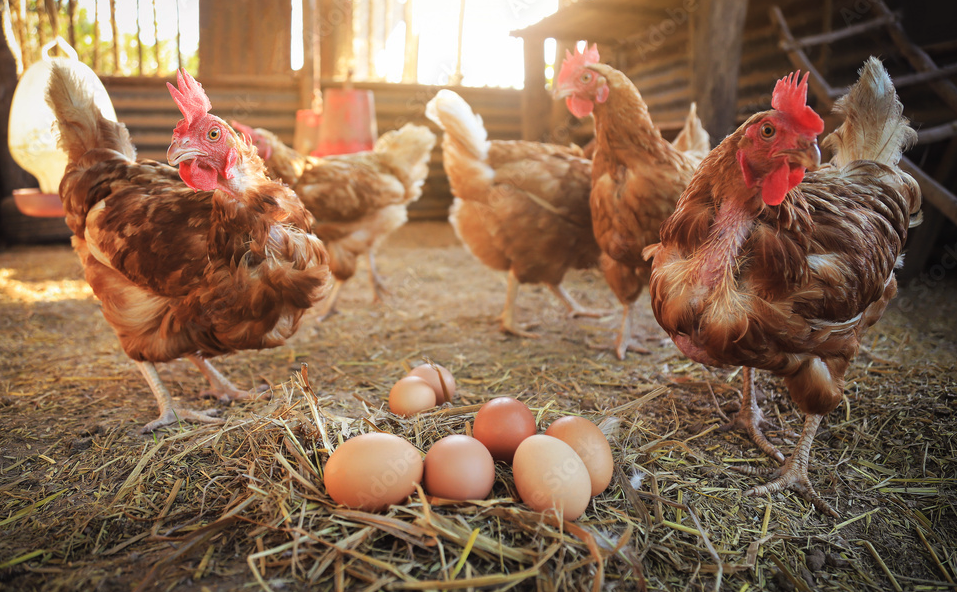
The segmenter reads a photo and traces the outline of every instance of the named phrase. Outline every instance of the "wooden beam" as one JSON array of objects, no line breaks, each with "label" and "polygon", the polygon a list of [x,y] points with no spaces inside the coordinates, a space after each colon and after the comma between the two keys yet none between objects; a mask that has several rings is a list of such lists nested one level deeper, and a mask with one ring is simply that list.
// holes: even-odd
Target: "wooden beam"
[{"label": "wooden beam", "polygon": [[[929,72],[936,71],[938,67],[931,57],[923,50],[911,41],[896,17],[888,26],[888,31],[894,43],[917,72]],[[952,110],[957,111],[957,85],[947,79],[937,79],[929,82],[930,86],[938,95]],[[881,0],[875,0],[874,9],[879,15],[892,18],[893,14]]]},{"label": "wooden beam", "polygon": [[734,130],[738,80],[743,33],[748,4],[747,0],[701,0],[699,8],[691,17],[692,30],[690,51],[692,68],[691,87],[693,100],[697,102],[698,114],[705,128],[715,143]]},{"label": "wooden beam", "polygon": [[549,123],[552,99],[545,87],[546,81],[544,71],[545,66],[544,55],[544,38],[540,37],[524,38],[525,80],[525,87],[522,94],[522,138],[531,141],[547,141],[549,137]]},{"label": "wooden beam", "polygon": [[837,30],[808,36],[795,40],[782,49],[786,51],[793,49],[804,49],[819,45],[831,43],[875,29],[881,28],[894,21],[894,16],[885,16]]},{"label": "wooden beam", "polygon": [[776,26],[781,39],[780,47],[785,50],[794,67],[809,73],[809,89],[821,103],[818,107],[818,112],[830,113],[835,95],[835,91],[821,74],[804,51],[795,47],[795,40],[789,28],[781,10],[778,6],[773,6],[770,11],[771,20]]},{"label": "wooden beam", "polygon": [[920,186],[923,199],[932,204],[943,214],[957,225],[957,197],[932,177],[905,156],[900,160],[900,168],[912,175]]}]

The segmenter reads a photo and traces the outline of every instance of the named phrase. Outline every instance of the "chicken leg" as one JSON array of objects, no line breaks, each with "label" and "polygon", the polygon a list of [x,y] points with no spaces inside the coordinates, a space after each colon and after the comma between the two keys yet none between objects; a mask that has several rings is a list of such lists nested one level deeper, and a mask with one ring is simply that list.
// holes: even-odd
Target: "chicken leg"
[{"label": "chicken leg", "polygon": [[150,433],[164,426],[181,421],[192,421],[200,423],[223,423],[223,419],[213,416],[220,410],[216,409],[201,411],[178,407],[174,402],[169,392],[163,384],[152,362],[136,362],[137,366],[143,375],[156,399],[159,407],[159,418],[147,424],[141,429],[141,433]]},{"label": "chicken leg", "polygon": [[588,309],[584,307],[579,303],[559,284],[547,284],[550,291],[565,305],[568,310],[569,317],[573,318],[582,317],[586,317],[597,318],[609,313],[606,311]]},{"label": "chicken leg", "polygon": [[823,416],[815,414],[808,414],[805,419],[805,425],[800,438],[792,454],[787,459],[782,467],[776,471],[777,477],[767,484],[751,488],[743,493],[748,496],[760,496],[781,491],[787,489],[797,492],[810,502],[821,512],[835,518],[839,517],[838,513],[816,493],[808,477],[808,469],[811,446]]},{"label": "chicken leg", "polygon": [[329,294],[324,302],[323,306],[318,315],[318,321],[320,322],[332,315],[335,311],[335,306],[342,286],[345,281],[336,278]]},{"label": "chicken leg", "polygon": [[375,263],[375,259],[373,251],[370,249],[367,254],[369,269],[370,282],[373,290],[373,302],[375,303],[384,302],[384,296],[386,296],[390,294],[377,270]]},{"label": "chicken leg", "polygon": [[540,338],[538,334],[520,329],[515,325],[513,312],[515,302],[520,284],[514,272],[510,270],[508,277],[506,300],[504,308],[498,318],[501,330],[506,333],[525,338]]},{"label": "chicken leg", "polygon": [[785,457],[778,448],[769,442],[762,431],[762,427],[773,427],[764,417],[762,412],[758,406],[754,392],[752,369],[748,367],[743,367],[743,399],[741,408],[730,422],[718,428],[722,431],[728,431],[732,429],[744,430],[748,433],[751,439],[760,449],[780,463],[785,463]]},{"label": "chicken leg", "polygon": [[204,396],[215,398],[222,402],[228,402],[236,400],[245,400],[252,399],[269,388],[264,385],[250,390],[243,390],[236,387],[206,359],[195,355],[190,355],[186,357],[196,366],[210,384],[211,388],[203,392]]},{"label": "chicken leg", "polygon": [[624,304],[622,323],[615,341],[615,349],[616,355],[619,360],[624,360],[626,356],[627,351],[633,351],[642,354],[650,354],[649,350],[638,345],[633,336],[632,329],[633,303]]}]

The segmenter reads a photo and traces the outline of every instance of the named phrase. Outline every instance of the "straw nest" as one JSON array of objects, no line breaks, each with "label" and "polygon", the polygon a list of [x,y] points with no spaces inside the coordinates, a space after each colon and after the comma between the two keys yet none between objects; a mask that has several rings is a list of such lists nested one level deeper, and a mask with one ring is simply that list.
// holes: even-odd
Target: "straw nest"
[{"label": "straw nest", "polygon": [[[155,405],[100,316],[68,247],[37,247],[0,253],[0,369],[3,373],[0,417],[0,588],[14,590],[291,590],[469,590],[953,590],[957,561],[957,467],[954,449],[957,407],[954,278],[902,290],[903,299],[869,335],[865,349],[849,371],[844,403],[827,418],[812,452],[812,481],[842,517],[828,519],[795,494],[749,499],[740,493],[762,479],[727,470],[730,465],[772,466],[743,435],[719,429],[738,403],[740,378],[734,370],[711,370],[685,360],[655,326],[643,298],[640,324],[652,354],[617,362],[608,350],[617,317],[613,312],[600,321],[566,321],[546,290],[525,289],[520,297],[519,320],[535,323],[542,339],[524,340],[499,335],[493,320],[504,294],[504,279],[473,262],[441,224],[415,224],[390,241],[379,260],[394,291],[388,307],[370,307],[364,278],[358,277],[344,289],[339,314],[320,325],[309,321],[284,349],[236,354],[220,364],[235,381],[271,383],[271,399],[226,409],[224,426],[182,426],[141,437],[137,428],[154,417]],[[467,433],[481,402],[498,395],[514,395],[529,405],[542,429],[562,415],[580,414],[601,426],[610,441],[617,468],[611,485],[576,522],[532,512],[518,500],[509,467],[499,464],[492,494],[480,503],[451,503],[418,491],[405,502],[377,515],[336,506],[322,489],[322,467],[334,447],[355,434],[383,430],[406,438],[423,452],[445,435]],[[428,357],[452,369],[461,393],[452,404],[406,419],[387,412],[387,390],[416,360]],[[787,451],[802,423],[778,381],[761,373],[764,411],[783,429],[769,433]],[[567,284],[586,304],[613,308],[613,301],[596,273],[571,276]],[[160,370],[176,396],[201,390],[201,378],[178,362]],[[920,313],[906,303],[921,296]]]}]

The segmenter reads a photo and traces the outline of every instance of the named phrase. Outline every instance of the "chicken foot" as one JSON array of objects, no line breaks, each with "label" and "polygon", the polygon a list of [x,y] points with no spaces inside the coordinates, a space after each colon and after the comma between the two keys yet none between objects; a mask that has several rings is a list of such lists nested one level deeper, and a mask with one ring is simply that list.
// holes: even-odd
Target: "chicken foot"
[{"label": "chicken foot", "polygon": [[[783,466],[776,471],[776,478],[767,484],[751,488],[743,493],[748,496],[761,496],[782,491],[788,489],[797,492],[805,499],[814,505],[817,510],[834,518],[839,518],[838,513],[816,493],[809,479],[808,470],[811,445],[822,420],[823,416],[815,414],[807,414],[804,429],[794,450]],[[739,472],[746,474],[756,473],[749,468],[734,468]]]},{"label": "chicken foot", "polygon": [[236,387],[206,359],[195,355],[190,355],[186,357],[196,366],[210,384],[211,388],[203,392],[204,396],[215,398],[222,402],[229,402],[237,400],[246,400],[254,398],[269,388],[265,385],[249,390],[243,390]]},{"label": "chicken foot", "polygon": [[730,422],[720,427],[719,431],[728,431],[733,429],[746,431],[754,443],[769,456],[781,463],[785,463],[785,456],[780,450],[767,440],[762,430],[763,427],[777,428],[765,419],[754,395],[754,388],[751,368],[743,366],[743,399],[740,410],[736,413]]},{"label": "chicken foot", "polygon": [[153,363],[149,362],[135,362],[146,380],[159,406],[159,418],[143,426],[141,433],[150,433],[161,427],[181,421],[191,421],[199,423],[223,423],[223,419],[213,416],[220,411],[216,409],[200,411],[179,407],[173,400],[169,392],[162,382]]},{"label": "chicken foot", "polygon": [[525,331],[517,327],[514,320],[514,304],[517,296],[520,283],[514,272],[510,270],[508,278],[505,307],[498,318],[501,331],[520,337],[536,339],[541,336],[537,333]]},{"label": "chicken foot", "polygon": [[587,309],[578,302],[559,284],[547,284],[550,291],[567,307],[569,317],[573,318],[584,317],[596,318],[607,315],[607,311]]},{"label": "chicken foot", "polygon": [[631,303],[625,303],[624,308],[622,322],[615,343],[615,352],[619,360],[624,360],[627,351],[634,351],[641,354],[650,354],[650,351],[638,345],[635,341],[632,332],[632,317],[634,308]]},{"label": "chicken foot", "polygon": [[342,286],[345,281],[336,278],[329,294],[325,300],[318,316],[318,322],[321,322],[330,316],[335,313],[335,306]]},{"label": "chicken foot", "polygon": [[367,254],[369,269],[370,282],[373,290],[373,303],[384,302],[384,297],[390,295],[390,291],[386,288],[381,276],[378,272],[375,263],[375,259],[373,251],[370,249]]}]

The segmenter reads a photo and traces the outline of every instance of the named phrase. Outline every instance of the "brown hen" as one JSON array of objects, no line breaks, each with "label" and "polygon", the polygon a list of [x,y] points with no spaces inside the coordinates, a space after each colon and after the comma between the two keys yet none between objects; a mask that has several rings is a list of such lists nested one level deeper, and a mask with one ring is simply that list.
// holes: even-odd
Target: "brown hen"
[{"label": "brown hen", "polygon": [[355,274],[358,258],[364,255],[368,258],[370,278],[375,300],[379,301],[386,290],[375,265],[375,251],[384,240],[407,221],[407,206],[421,196],[422,186],[429,172],[429,160],[437,137],[426,127],[410,124],[381,135],[372,151],[331,156],[321,158],[301,154],[285,144],[273,133],[260,127],[255,129],[233,122],[237,129],[248,136],[264,160],[270,177],[284,182],[292,188],[315,218],[313,230],[329,250],[331,270],[336,280],[332,294],[320,312],[320,319],[332,314],[342,284]]},{"label": "brown hen", "polygon": [[[797,73],[777,82],[770,111],[754,114],[705,159],[661,233],[661,244],[647,250],[655,258],[650,288],[655,316],[680,349],[692,359],[710,365],[745,366],[744,402],[736,422],[745,427],[764,452],[785,463],[774,481],[746,492],[754,496],[793,488],[811,501],[821,512],[837,514],[814,490],[807,474],[811,444],[822,418],[841,402],[846,369],[860,346],[861,333],[879,319],[897,288],[893,270],[899,262],[909,226],[916,225],[921,199],[916,181],[897,167],[902,151],[917,135],[908,125],[889,76],[876,58],[868,59],[857,83],[834,107],[845,123],[822,142],[835,151],[830,163],[811,173],[821,161],[816,139],[824,123],[805,103],[808,77],[798,83]],[[750,368],[762,368],[784,378],[791,398],[806,418],[803,434],[788,460],[762,435],[760,414],[753,393]]]},{"label": "brown hen", "polygon": [[572,316],[596,316],[600,313],[584,309],[562,288],[561,283],[568,270],[595,267],[600,252],[592,234],[588,201],[591,165],[578,148],[536,142],[488,140],[482,120],[458,94],[444,88],[427,104],[426,115],[444,129],[443,164],[455,197],[449,218],[458,236],[473,255],[490,268],[509,272],[505,307],[500,317],[501,329],[516,336],[534,337],[538,335],[516,327],[513,310],[519,284],[544,283],[565,305]]},{"label": "brown hen", "polygon": [[593,114],[595,122],[595,143],[590,201],[594,233],[602,252],[601,267],[608,283],[624,307],[622,322],[614,347],[618,358],[623,360],[628,349],[644,352],[633,340],[631,325],[634,304],[648,280],[651,264],[642,257],[642,249],[659,241],[659,226],[674,210],[676,202],[691,178],[696,166],[708,151],[710,138],[697,118],[693,104],[682,133],[673,144],[666,141],[650,117],[647,106],[631,80],[620,71],[600,63],[597,48],[593,48],[573,55],[568,52],[558,76],[555,97],[565,98],[570,111],[578,118]]},{"label": "brown hen", "polygon": [[213,393],[223,400],[244,399],[252,394],[236,388],[208,362],[208,358],[238,350],[277,347],[296,331],[303,313],[327,294],[331,284],[327,251],[309,231],[312,218],[289,188],[266,178],[262,162],[251,148],[220,119],[207,113],[211,105],[201,86],[184,71],[171,91],[184,116],[175,131],[168,158],[182,170],[150,160],[138,160],[125,126],[105,119],[93,102],[92,92],[66,68],[54,64],[47,98],[60,124],[60,144],[70,157],[59,191],[85,276],[102,305],[103,315],[116,333],[126,354],[136,362],[159,404],[160,416],[143,428],[144,433],[179,420],[221,422],[210,413],[178,407],[161,381],[153,364],[186,356],[209,380]]}]

